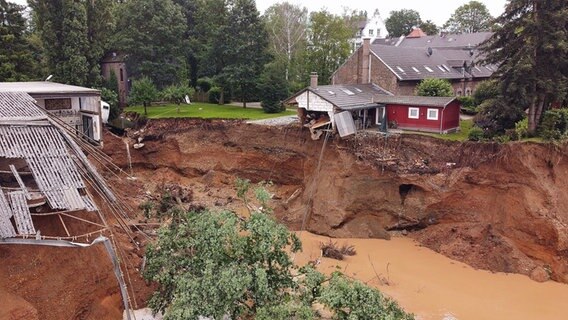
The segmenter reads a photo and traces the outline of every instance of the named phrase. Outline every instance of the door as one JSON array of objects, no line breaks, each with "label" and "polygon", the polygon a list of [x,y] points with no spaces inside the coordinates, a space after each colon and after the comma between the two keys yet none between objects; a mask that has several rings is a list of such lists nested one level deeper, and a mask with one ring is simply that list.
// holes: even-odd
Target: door
[{"label": "door", "polygon": [[386,106],[383,106],[376,108],[376,124],[378,125],[379,131],[384,132],[388,131],[387,130],[387,121]]},{"label": "door", "polygon": [[83,115],[82,118],[83,130],[83,134],[89,138],[90,140],[94,140],[93,123],[93,119],[92,117]]}]

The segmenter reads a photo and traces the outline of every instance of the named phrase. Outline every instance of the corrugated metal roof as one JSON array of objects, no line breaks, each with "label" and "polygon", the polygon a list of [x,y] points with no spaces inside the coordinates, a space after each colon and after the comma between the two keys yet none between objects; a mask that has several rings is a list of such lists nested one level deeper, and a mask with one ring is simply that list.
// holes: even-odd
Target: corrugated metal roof
[{"label": "corrugated metal roof", "polygon": [[47,81],[35,81],[33,82],[0,82],[0,92],[25,92],[31,95],[40,94],[80,94],[99,95],[100,91],[95,89]]},{"label": "corrugated metal roof", "polygon": [[10,121],[11,120],[34,120],[47,119],[46,114],[35,104],[35,100],[31,96],[24,92],[0,92],[0,120]]}]

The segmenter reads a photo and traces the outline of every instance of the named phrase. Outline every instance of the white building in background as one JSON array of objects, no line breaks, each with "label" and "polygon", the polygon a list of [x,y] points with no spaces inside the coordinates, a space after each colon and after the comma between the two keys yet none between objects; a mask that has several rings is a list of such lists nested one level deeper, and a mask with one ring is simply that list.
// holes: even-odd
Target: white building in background
[{"label": "white building in background", "polygon": [[31,96],[39,107],[56,116],[67,125],[87,137],[93,142],[98,143],[102,143],[102,126],[100,90],[46,81],[37,81],[35,82],[0,82],[0,92],[25,92]]},{"label": "white building in background", "polygon": [[358,30],[355,36],[352,40],[353,48],[352,46],[353,51],[354,51],[361,46],[364,38],[370,38],[372,44],[375,39],[383,39],[387,37],[387,32],[386,27],[384,21],[381,16],[378,9],[376,9],[372,17],[371,17],[365,21],[361,21],[358,26]]}]

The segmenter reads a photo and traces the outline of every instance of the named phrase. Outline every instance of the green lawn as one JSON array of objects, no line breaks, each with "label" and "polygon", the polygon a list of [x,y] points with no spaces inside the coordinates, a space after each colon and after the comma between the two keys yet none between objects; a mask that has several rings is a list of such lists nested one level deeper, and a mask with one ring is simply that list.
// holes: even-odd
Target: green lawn
[{"label": "green lawn", "polygon": [[[151,106],[147,107],[148,114],[148,118],[158,119],[161,118],[211,118],[234,119],[264,119],[296,114],[295,110],[288,110],[280,113],[272,114],[265,113],[262,109],[254,108],[243,108],[238,106],[228,105],[222,105],[206,103],[193,103],[190,105],[181,104],[180,109],[180,113],[177,112],[177,105],[172,104],[156,106]],[[125,109],[125,111],[131,111],[144,114],[144,106],[133,106]]]},{"label": "green lawn", "polygon": [[411,132],[414,134],[421,134],[430,136],[446,140],[455,141],[464,141],[468,140],[469,132],[473,126],[473,120],[460,120],[460,129],[458,132],[446,134],[425,133],[421,132]]}]

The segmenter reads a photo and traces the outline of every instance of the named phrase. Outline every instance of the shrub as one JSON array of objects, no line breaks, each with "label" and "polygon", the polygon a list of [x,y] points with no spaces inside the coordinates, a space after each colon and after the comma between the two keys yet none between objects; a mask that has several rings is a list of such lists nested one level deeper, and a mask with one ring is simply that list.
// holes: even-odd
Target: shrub
[{"label": "shrub", "polygon": [[461,105],[461,111],[466,114],[472,115],[477,113],[477,109],[475,105],[474,104],[473,97],[469,96],[461,96],[457,98]]},{"label": "shrub", "polygon": [[484,132],[482,128],[475,126],[470,129],[468,136],[468,140],[473,141],[482,141],[484,137]]},{"label": "shrub", "polygon": [[553,110],[549,110],[544,113],[540,127],[540,135],[543,139],[548,140],[558,140],[566,138],[568,131],[568,109],[555,109]]},{"label": "shrub", "polygon": [[518,121],[522,120],[525,115],[522,107],[505,101],[500,98],[495,99],[489,99],[483,102],[478,108],[479,112],[475,120],[476,125],[484,129],[487,135],[494,135],[503,134],[506,129],[512,129]]},{"label": "shrub", "polygon": [[213,86],[211,79],[207,78],[201,78],[196,81],[197,90],[198,90],[205,93],[209,91]]},{"label": "shrub", "polygon": [[425,79],[421,81],[417,87],[417,95],[422,96],[445,97],[449,97],[454,96],[453,89],[449,81],[443,79],[429,78],[430,79]]},{"label": "shrub", "polygon": [[515,131],[515,140],[519,140],[528,137],[528,118],[524,118],[516,123],[515,126],[514,133]]},{"label": "shrub", "polygon": [[499,83],[495,80],[487,80],[481,82],[476,88],[473,94],[473,103],[476,107],[480,105],[487,100],[497,98],[500,93]]},{"label": "shrub", "polygon": [[[208,92],[208,99],[210,103],[219,103],[221,99],[222,88],[218,87],[212,87]],[[229,93],[226,90],[223,92],[224,96],[224,102],[225,104],[230,103],[230,99],[231,97]]]},{"label": "shrub", "polygon": [[278,113],[284,111],[285,108],[281,102],[289,96],[288,83],[284,76],[285,72],[278,64],[270,64],[267,65],[258,82],[259,94],[261,101],[261,106],[266,113]]}]

